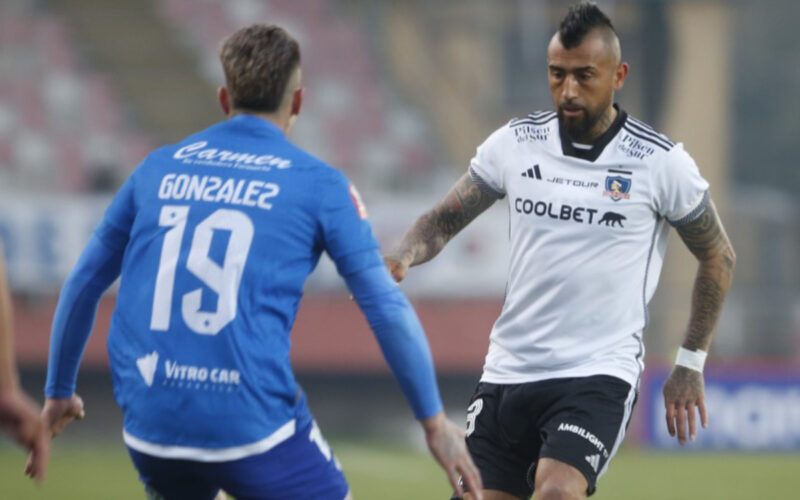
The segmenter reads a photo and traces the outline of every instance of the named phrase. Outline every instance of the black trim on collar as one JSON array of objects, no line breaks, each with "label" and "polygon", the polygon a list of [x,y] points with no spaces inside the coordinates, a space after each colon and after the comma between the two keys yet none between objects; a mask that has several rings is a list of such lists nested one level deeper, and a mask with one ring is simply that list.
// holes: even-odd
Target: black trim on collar
[{"label": "black trim on collar", "polygon": [[566,134],[559,119],[559,130],[562,152],[565,156],[571,156],[593,162],[598,158],[605,148],[618,133],[627,119],[627,113],[616,104],[612,105],[617,109],[618,115],[615,120],[611,125],[592,145],[592,149],[580,149],[573,146],[572,141]]}]

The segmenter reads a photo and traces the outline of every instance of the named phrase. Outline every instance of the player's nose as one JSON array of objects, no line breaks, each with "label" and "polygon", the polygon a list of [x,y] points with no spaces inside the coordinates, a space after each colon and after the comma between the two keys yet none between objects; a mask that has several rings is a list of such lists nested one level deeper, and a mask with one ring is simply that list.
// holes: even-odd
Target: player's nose
[{"label": "player's nose", "polygon": [[579,86],[576,78],[571,75],[567,75],[564,81],[563,90],[562,89],[563,98],[568,102],[573,100],[577,98],[579,94],[578,93]]}]

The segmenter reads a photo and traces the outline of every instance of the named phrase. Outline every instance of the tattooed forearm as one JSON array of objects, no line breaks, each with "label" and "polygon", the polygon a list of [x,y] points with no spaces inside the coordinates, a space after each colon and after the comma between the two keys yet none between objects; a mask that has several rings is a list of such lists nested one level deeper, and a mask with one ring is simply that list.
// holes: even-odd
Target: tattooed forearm
[{"label": "tattooed forearm", "polygon": [[701,263],[694,286],[692,297],[692,305],[690,318],[683,346],[690,350],[702,350],[707,351],[711,342],[712,331],[721,310],[727,290],[720,284],[720,280],[712,276],[704,276],[705,272]]},{"label": "tattooed forearm", "polygon": [[735,263],[735,254],[722,225],[716,213],[714,205],[711,201],[703,214],[691,223],[678,228],[679,234],[689,249],[700,261],[693,289],[690,319],[683,347],[693,350],[707,350],[711,342],[712,332],[731,282]]},{"label": "tattooed forearm", "polygon": [[476,217],[494,203],[497,198],[481,190],[468,174],[464,174],[447,195],[437,206],[417,219],[404,237],[398,249],[393,255],[397,259],[405,262],[412,266],[428,261],[441,251],[448,241]]}]

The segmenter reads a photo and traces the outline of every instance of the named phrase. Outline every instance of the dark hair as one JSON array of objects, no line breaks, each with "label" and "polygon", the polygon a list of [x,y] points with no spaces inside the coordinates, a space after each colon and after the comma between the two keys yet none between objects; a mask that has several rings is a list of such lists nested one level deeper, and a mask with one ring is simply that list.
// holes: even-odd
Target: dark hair
[{"label": "dark hair", "polygon": [[219,48],[219,55],[225,76],[226,84],[234,108],[265,112],[274,112],[279,108],[290,77],[300,63],[300,52],[298,42],[281,28],[274,25],[255,24],[238,30],[225,39]]},{"label": "dark hair", "polygon": [[579,45],[590,31],[595,28],[606,28],[617,34],[610,20],[594,2],[586,1],[570,6],[568,12],[561,22],[558,31],[560,40],[565,49],[571,49]]}]

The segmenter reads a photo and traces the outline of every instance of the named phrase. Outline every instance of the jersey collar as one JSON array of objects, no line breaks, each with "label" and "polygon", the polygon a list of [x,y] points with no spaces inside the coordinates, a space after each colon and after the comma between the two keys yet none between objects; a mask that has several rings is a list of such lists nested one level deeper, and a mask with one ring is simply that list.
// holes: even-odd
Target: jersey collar
[{"label": "jersey collar", "polygon": [[230,124],[237,127],[244,127],[250,132],[256,135],[267,136],[274,136],[285,137],[285,133],[275,124],[265,119],[249,114],[243,113],[234,116],[228,120]]},{"label": "jersey collar", "polygon": [[617,109],[618,114],[615,120],[607,130],[593,143],[589,149],[583,149],[574,147],[572,141],[566,134],[559,120],[559,132],[562,150],[564,155],[578,158],[593,162],[598,158],[605,148],[618,133],[627,119],[627,113],[616,104],[612,105]]}]

